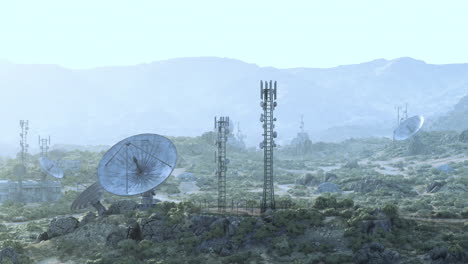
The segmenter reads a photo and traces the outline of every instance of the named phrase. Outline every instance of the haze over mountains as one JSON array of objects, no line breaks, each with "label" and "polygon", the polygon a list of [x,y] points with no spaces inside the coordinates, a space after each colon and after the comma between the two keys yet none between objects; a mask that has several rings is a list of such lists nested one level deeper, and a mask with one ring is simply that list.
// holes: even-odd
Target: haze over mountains
[{"label": "haze over mountains", "polygon": [[101,145],[110,145],[125,137],[133,134],[149,132],[175,136],[195,136],[213,129],[213,116],[229,115],[236,125],[238,121],[249,145],[257,145],[261,138],[259,80],[278,80],[277,129],[280,143],[290,141],[299,130],[300,115],[304,114],[305,128],[311,135],[312,140],[338,140],[352,137],[375,136],[390,136],[395,122],[395,105],[409,103],[409,115],[422,114],[430,119],[450,111],[457,102],[468,93],[468,64],[431,65],[421,61],[409,58],[390,60],[381,59],[359,64],[324,69],[310,68],[279,69],[259,66],[232,59],[208,57],[174,59],[132,66],[106,67],[83,70],[72,70],[53,65],[23,65],[0,61],[0,77],[2,125],[0,132],[0,155],[13,154],[19,150],[19,132],[18,119],[30,119],[31,132],[29,139],[32,153],[37,147],[37,135],[52,135],[52,144]]}]

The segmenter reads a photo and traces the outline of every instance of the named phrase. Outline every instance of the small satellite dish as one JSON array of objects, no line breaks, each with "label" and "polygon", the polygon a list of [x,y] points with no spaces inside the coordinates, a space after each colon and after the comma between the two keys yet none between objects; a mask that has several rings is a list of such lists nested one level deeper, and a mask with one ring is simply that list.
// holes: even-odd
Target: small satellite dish
[{"label": "small satellite dish", "polygon": [[404,140],[409,138],[415,135],[422,127],[424,123],[424,117],[422,116],[417,115],[409,118],[402,122],[394,131],[394,139],[397,140]]},{"label": "small satellite dish", "polygon": [[101,198],[102,200],[103,191],[104,191],[100,184],[96,182],[83,191],[73,202],[71,206],[71,210],[76,210],[83,209],[89,206],[92,206],[97,209],[98,213],[98,215],[102,215],[106,212],[106,208],[100,203]]},{"label": "small satellite dish", "polygon": [[119,142],[107,151],[101,160],[98,166],[98,179],[101,186],[107,191],[113,194],[121,196],[131,196],[145,193],[151,190],[163,182],[170,176],[176,165],[177,159],[177,152],[173,143],[168,139],[162,136],[155,134],[140,134],[125,139]]},{"label": "small satellite dish", "polygon": [[63,178],[64,174],[63,175],[63,170],[59,167],[58,166],[55,162],[44,157],[40,157],[39,159],[39,163],[41,168],[44,173],[53,177],[58,178]]}]

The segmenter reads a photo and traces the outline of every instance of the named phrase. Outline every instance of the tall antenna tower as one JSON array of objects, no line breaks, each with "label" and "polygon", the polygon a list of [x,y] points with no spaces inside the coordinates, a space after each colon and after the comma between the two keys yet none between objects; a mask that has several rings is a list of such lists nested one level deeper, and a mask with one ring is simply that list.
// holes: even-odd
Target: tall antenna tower
[{"label": "tall antenna tower", "polygon": [[18,185],[19,189],[18,193],[19,197],[19,201],[22,201],[22,179],[26,171],[27,154],[29,146],[27,142],[27,137],[29,129],[29,121],[27,120],[20,120],[20,130],[21,128],[20,136],[21,158],[21,167],[17,173],[16,173],[18,177]]},{"label": "tall antenna tower", "polygon": [[227,137],[229,133],[229,117],[220,117],[218,120],[215,116],[215,128],[217,131],[217,138],[215,143],[217,146],[217,152],[215,152],[215,162],[217,165],[216,174],[218,181],[218,212],[225,212],[226,206],[226,177],[227,165],[229,161],[226,157],[226,147]]},{"label": "tall antenna tower", "polygon": [[300,127],[301,133],[304,133],[304,126],[303,115],[301,115],[301,120]]},{"label": "tall antenna tower", "polygon": [[20,120],[20,125],[21,131],[20,136],[21,156],[21,162],[24,167],[26,163],[26,157],[28,150],[29,146],[27,143],[27,138],[29,127],[29,121],[27,120]]},{"label": "tall antenna tower", "polygon": [[264,133],[263,134],[264,139],[260,144],[260,148],[264,149],[264,178],[263,195],[261,205],[261,211],[262,213],[269,209],[275,209],[273,171],[273,148],[276,147],[274,140],[277,136],[277,134],[274,130],[276,118],[274,118],[273,113],[274,110],[277,105],[276,98],[277,100],[277,84],[275,80],[274,85],[271,80],[269,81],[260,81],[260,94],[261,100],[260,105],[263,110],[263,114],[261,114],[260,120],[263,124]]},{"label": "tall antenna tower", "polygon": [[51,141],[50,136],[47,138],[41,138],[39,135],[38,140],[41,153],[41,157],[47,157],[49,148]]}]

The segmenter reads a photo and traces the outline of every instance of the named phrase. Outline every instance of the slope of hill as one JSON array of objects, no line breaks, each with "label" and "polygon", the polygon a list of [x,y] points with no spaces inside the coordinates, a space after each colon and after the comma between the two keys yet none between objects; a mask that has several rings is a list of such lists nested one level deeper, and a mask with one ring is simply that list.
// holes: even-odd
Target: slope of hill
[{"label": "slope of hill", "polygon": [[[300,115],[304,114],[306,129],[312,134],[312,140],[337,140],[350,137],[377,135],[389,135],[393,125],[395,104],[409,103],[410,114],[436,115],[448,111],[466,92],[468,85],[468,64],[432,65],[408,57],[388,61],[382,59],[355,65],[349,65],[326,69],[297,68],[291,69],[280,69],[259,66],[232,59],[210,57],[174,59],[132,66],[106,67],[84,70],[72,70],[53,65],[22,65],[4,62],[0,63],[0,74],[2,125],[0,145],[4,145],[8,154],[17,149],[18,119],[30,119],[31,136],[34,140],[38,134],[51,135],[55,144],[109,145],[126,136],[137,133],[152,132],[168,135],[182,135],[193,136],[212,129],[212,120],[215,115],[228,115],[236,122],[240,123],[249,145],[255,145],[260,141],[261,125],[257,122],[260,112],[258,91],[259,80],[273,79],[279,82],[279,97],[277,110],[279,142],[290,139],[297,133]],[[36,144],[31,144],[33,152]]]},{"label": "slope of hill", "polygon": [[454,106],[452,110],[441,116],[428,126],[429,128],[435,130],[449,130],[462,131],[468,129],[468,96],[465,96]]}]

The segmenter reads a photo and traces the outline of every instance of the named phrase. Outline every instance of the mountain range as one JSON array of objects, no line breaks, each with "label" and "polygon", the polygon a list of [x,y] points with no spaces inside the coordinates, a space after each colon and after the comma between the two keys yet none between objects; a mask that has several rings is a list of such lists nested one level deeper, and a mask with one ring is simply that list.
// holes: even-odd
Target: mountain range
[{"label": "mountain range", "polygon": [[0,132],[0,155],[10,155],[19,151],[19,119],[26,119],[30,121],[29,139],[31,152],[37,151],[37,135],[51,135],[53,144],[98,145],[111,145],[124,137],[134,134],[148,132],[174,136],[196,136],[213,129],[213,116],[229,115],[233,121],[235,133],[239,122],[248,145],[257,145],[261,138],[259,81],[264,80],[276,80],[278,84],[278,105],[276,109],[278,140],[281,145],[288,142],[299,132],[300,118],[304,115],[305,129],[311,136],[312,141],[333,141],[353,137],[376,136],[390,136],[396,122],[395,106],[408,103],[408,115],[422,114],[430,120],[435,120],[453,110],[455,105],[468,93],[468,64],[433,65],[407,57],[391,60],[380,59],[364,63],[327,68],[299,68],[281,69],[270,67],[263,67],[233,59],[213,57],[191,57],[174,59],[130,66],[117,66],[78,70],[65,68],[55,65],[33,64],[17,64],[4,61],[0,62],[0,108],[2,115],[2,128]]}]

